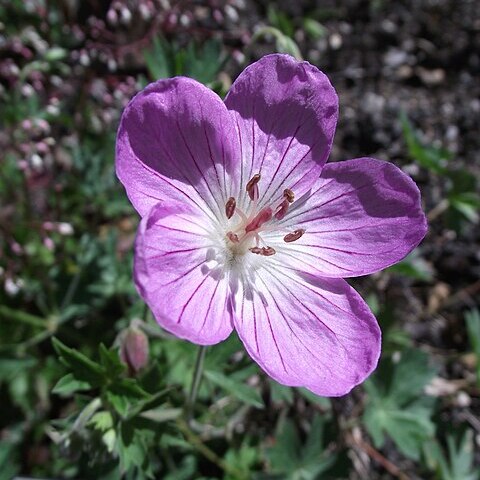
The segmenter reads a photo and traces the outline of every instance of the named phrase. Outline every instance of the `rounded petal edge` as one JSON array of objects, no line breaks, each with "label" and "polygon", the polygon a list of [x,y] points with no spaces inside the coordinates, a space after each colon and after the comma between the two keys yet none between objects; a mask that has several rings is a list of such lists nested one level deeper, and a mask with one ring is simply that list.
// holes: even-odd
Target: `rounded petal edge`
[{"label": "rounded petal edge", "polygon": [[375,318],[359,294],[342,279],[323,279],[299,272],[278,268],[274,275],[264,272],[255,289],[244,284],[236,296],[235,315],[235,327],[248,353],[268,375],[283,385],[307,388],[317,395],[334,397],[345,395],[369,376],[377,366],[381,348],[381,331]]},{"label": "rounded petal edge", "polygon": [[199,209],[217,214],[222,204],[235,187],[234,169],[238,169],[238,142],[232,118],[219,96],[195,80],[185,77],[175,77],[161,80],[150,84],[132,98],[122,114],[117,134],[115,162],[117,175],[124,186],[128,197],[141,216],[146,215],[156,202],[167,199],[191,203]]},{"label": "rounded petal edge", "polygon": [[428,227],[426,217],[422,209],[420,192],[414,181],[398,167],[391,163],[366,157],[327,164],[307,200],[297,208],[293,207],[282,223],[285,229],[304,228],[306,233],[293,245],[272,244],[284,261],[295,266],[301,264],[303,270],[325,277],[352,277],[370,274],[390,266],[400,261],[418,246],[427,233]]},{"label": "rounded petal edge", "polygon": [[285,188],[291,188],[297,196],[303,195],[318,177],[331,149],[338,116],[338,97],[327,76],[316,67],[305,61],[301,62],[286,54],[272,54],[265,56],[245,69],[234,82],[225,99],[225,103],[235,119],[242,152],[242,177],[244,182],[248,181],[254,174],[259,173],[263,176],[260,188],[260,204],[272,201]]}]

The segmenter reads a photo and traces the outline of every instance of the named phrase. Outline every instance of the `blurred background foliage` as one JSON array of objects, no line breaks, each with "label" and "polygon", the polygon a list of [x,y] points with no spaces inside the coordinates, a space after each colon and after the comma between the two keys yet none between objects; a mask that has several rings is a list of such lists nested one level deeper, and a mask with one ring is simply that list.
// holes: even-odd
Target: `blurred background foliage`
[{"label": "blurred background foliage", "polygon": [[[0,2],[0,395],[0,480],[20,475],[72,479],[306,479],[377,478],[470,480],[479,479],[480,412],[479,213],[480,14],[478,2],[446,0],[251,1],[95,0],[76,1],[4,0]],[[343,398],[322,399],[303,389],[287,388],[267,378],[249,359],[236,336],[207,350],[197,403],[191,404],[192,373],[198,352],[194,345],[174,339],[158,327],[136,293],[131,279],[132,245],[138,220],[113,172],[114,136],[122,109],[136,92],[152,80],[177,75],[192,76],[223,96],[244,66],[268,52],[286,52],[315,64],[329,75],[340,96],[340,117],[332,161],[368,154],[397,163],[419,183],[431,227],[425,241],[409,258],[383,272],[352,282],[368,301],[385,332],[381,366],[365,384]]]}]

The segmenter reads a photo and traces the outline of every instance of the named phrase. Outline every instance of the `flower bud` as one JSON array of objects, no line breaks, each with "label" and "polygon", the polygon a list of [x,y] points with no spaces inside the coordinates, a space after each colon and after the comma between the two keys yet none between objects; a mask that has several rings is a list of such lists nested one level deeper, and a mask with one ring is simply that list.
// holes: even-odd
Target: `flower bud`
[{"label": "flower bud", "polygon": [[148,338],[143,331],[135,327],[130,327],[125,331],[121,341],[120,352],[120,358],[128,367],[130,374],[134,375],[147,365],[149,354],[149,347]]}]

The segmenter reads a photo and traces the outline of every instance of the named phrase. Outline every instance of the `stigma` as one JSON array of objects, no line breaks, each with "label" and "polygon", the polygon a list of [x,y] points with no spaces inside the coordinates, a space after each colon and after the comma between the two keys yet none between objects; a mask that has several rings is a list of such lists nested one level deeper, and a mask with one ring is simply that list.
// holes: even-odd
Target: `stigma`
[{"label": "stigma", "polygon": [[[257,172],[247,183],[245,188],[250,202],[245,213],[238,205],[235,198],[230,196],[225,205],[225,213],[227,220],[238,217],[239,222],[230,230],[225,233],[226,244],[233,256],[244,255],[248,253],[264,257],[269,257],[276,254],[276,250],[262,240],[262,232],[272,232],[280,228],[277,222],[284,219],[295,199],[294,192],[288,188],[284,189],[282,199],[276,203],[259,208],[258,203],[260,190],[259,185],[262,176]],[[284,243],[292,243],[301,238],[305,232],[304,228],[296,230],[283,236]]]}]

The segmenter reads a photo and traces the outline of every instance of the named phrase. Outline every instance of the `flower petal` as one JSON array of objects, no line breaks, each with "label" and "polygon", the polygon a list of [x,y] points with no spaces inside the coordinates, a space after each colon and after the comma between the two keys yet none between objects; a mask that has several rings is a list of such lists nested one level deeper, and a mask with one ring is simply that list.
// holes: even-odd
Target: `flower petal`
[{"label": "flower petal", "polygon": [[137,236],[135,247],[134,276],[136,285],[141,295],[152,311],[158,323],[167,330],[177,336],[198,344],[206,345],[218,343],[228,337],[232,330],[232,323],[228,297],[228,283],[221,268],[216,268],[214,242],[208,229],[208,220],[201,217],[186,204],[157,204],[141,222]]},{"label": "flower petal", "polygon": [[409,177],[393,164],[370,158],[361,158],[326,165],[309,198],[292,205],[292,209],[283,221],[281,227],[287,231],[303,228],[306,233],[297,241],[287,244],[277,238],[276,242],[268,238],[265,240],[278,252],[278,260],[292,266],[321,276],[334,277],[351,277],[369,274],[387,267],[401,260],[419,244],[427,232],[427,222],[421,207],[420,193],[416,185]]},{"label": "flower petal", "polygon": [[355,290],[342,279],[324,279],[282,268],[263,268],[256,272],[255,284],[245,279],[239,281],[235,301],[235,327],[249,354],[272,378],[285,385],[294,386],[304,386],[316,394],[324,396],[342,396],[367,377],[376,367],[380,353],[381,335],[377,322],[368,307]]},{"label": "flower petal", "polygon": [[[298,197],[306,192],[318,177],[330,151],[338,114],[338,99],[335,91],[326,76],[315,67],[307,62],[299,62],[289,55],[275,54],[266,56],[245,69],[233,84],[225,100],[227,107],[232,111],[239,134],[242,159],[241,185],[244,186],[254,174],[261,173],[262,179],[259,184],[260,206],[277,200],[285,188],[291,188]],[[245,191],[243,191],[241,202],[245,202]]]},{"label": "flower petal", "polygon": [[172,199],[189,203],[209,214],[224,215],[225,203],[229,196],[236,194],[234,179],[239,177],[233,173],[238,166],[238,140],[231,116],[218,96],[195,80],[183,77],[155,81],[133,98],[123,113],[117,137],[116,154],[117,175],[126,188],[128,196],[142,217],[160,200]]}]

